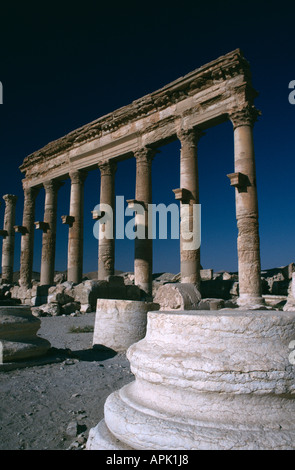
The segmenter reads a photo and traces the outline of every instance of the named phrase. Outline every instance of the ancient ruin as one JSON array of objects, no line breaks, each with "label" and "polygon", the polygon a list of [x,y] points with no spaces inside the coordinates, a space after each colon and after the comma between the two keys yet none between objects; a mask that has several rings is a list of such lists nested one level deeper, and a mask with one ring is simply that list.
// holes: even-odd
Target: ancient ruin
[{"label": "ancient ruin", "polygon": [[0,306],[0,345],[1,343],[0,371],[4,370],[9,370],[16,361],[26,361],[38,358],[45,355],[48,351],[50,347],[50,343],[46,340],[37,336],[41,323],[39,319],[33,316],[29,306],[20,305],[16,306]]},{"label": "ancient ruin", "polygon": [[[42,230],[43,235],[40,285],[53,285],[56,230],[56,208],[59,188],[65,178],[71,179],[70,213],[62,218],[62,222],[69,225],[68,260],[67,280],[76,283],[82,282],[83,198],[83,187],[87,172],[99,167],[101,174],[101,203],[114,205],[114,174],[116,170],[116,162],[129,158],[136,158],[136,189],[135,200],[146,207],[152,202],[151,187],[152,161],[159,146],[176,139],[181,141],[180,188],[174,191],[176,199],[180,201],[181,206],[199,203],[197,154],[198,142],[206,129],[230,118],[233,125],[235,144],[235,172],[229,175],[231,185],[235,188],[236,200],[236,213],[239,232],[238,243],[239,273],[239,305],[258,305],[263,303],[261,294],[257,196],[252,128],[259,113],[253,103],[256,93],[251,84],[249,65],[238,49],[192,72],[155,92],[76,130],[27,157],[20,168],[25,175],[23,182],[25,198],[22,226],[15,227],[22,235],[21,251],[20,286],[31,287],[34,228]],[[135,283],[146,293],[151,294],[152,254],[152,241],[148,237],[144,240],[136,240],[134,265]],[[181,282],[200,285],[200,250],[185,250],[181,248]],[[114,273],[114,240],[103,239],[99,245],[98,279],[103,280]],[[44,220],[34,222],[34,210],[37,193],[42,186],[45,190]]]},{"label": "ancient ruin", "polygon": [[[105,405],[105,419],[92,429],[86,446],[90,449],[294,449],[295,388],[295,369],[288,361],[290,343],[295,337],[295,313],[294,264],[284,267],[270,283],[261,270],[253,127],[260,113],[253,104],[257,93],[251,84],[250,66],[238,48],[157,90],[50,143],[26,158],[20,168],[23,173],[24,205],[22,226],[15,225],[15,196],[5,195],[5,218],[3,230],[2,284],[12,285],[14,241],[14,231],[21,233],[20,284],[7,287],[12,297],[39,310],[40,317],[50,307],[54,313],[97,310],[93,344],[103,345],[120,351],[127,349],[135,381],[109,396]],[[233,124],[234,146],[234,173],[227,175],[235,193],[237,228],[238,273],[215,276],[212,270],[200,268],[200,247],[188,249],[184,227],[194,221],[196,205],[200,203],[198,177],[198,143],[207,129],[228,120]],[[141,206],[144,212],[135,216],[147,236],[135,239],[134,254],[134,279],[115,276],[115,238],[99,239],[97,280],[83,280],[83,190],[87,173],[99,167],[101,176],[100,202],[114,209],[115,199],[114,179],[117,163],[129,158],[136,158],[136,188],[134,199],[128,201],[129,207]],[[153,281],[153,241],[149,236],[148,206],[152,203],[151,179],[153,158],[157,158],[157,147],[177,139],[181,142],[180,187],[173,190],[180,205],[180,276],[158,284]],[[54,285],[58,189],[68,177],[71,182],[69,214],[62,216],[62,223],[68,225],[67,281]],[[42,230],[42,251],[39,283],[32,283],[34,229]],[[45,189],[44,219],[35,222],[36,198],[41,187]],[[100,220],[103,216],[102,211],[93,211],[93,219]],[[284,298],[279,289],[279,282],[284,283]],[[265,293],[278,294],[270,300]],[[286,305],[281,312],[283,299]]]}]

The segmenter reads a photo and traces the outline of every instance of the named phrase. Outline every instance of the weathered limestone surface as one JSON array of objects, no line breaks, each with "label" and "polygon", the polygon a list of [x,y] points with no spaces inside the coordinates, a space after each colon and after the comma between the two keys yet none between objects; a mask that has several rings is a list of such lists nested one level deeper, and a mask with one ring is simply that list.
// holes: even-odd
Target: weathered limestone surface
[{"label": "weathered limestone surface", "polygon": [[159,304],[161,310],[196,310],[201,300],[201,296],[199,291],[195,285],[190,283],[186,284],[182,283],[167,283],[159,288],[156,293],[154,300],[154,302]]},{"label": "weathered limestone surface", "polygon": [[41,325],[40,320],[33,316],[30,307],[26,306],[8,306],[6,307],[0,307],[0,343],[1,347],[3,364],[21,360],[29,359],[41,356],[47,353],[50,347],[50,343],[46,340],[36,335]]},{"label": "weathered limestone surface", "polygon": [[70,174],[71,184],[70,207],[70,215],[71,221],[69,225],[68,252],[67,280],[78,284],[82,281],[83,269],[83,228],[84,192],[84,182],[88,173],[81,171],[71,171]]},{"label": "weathered limestone surface", "polygon": [[9,194],[2,196],[5,202],[5,206],[4,223],[3,230],[6,232],[3,238],[2,249],[2,283],[12,283],[13,279],[14,252],[15,238],[14,223],[15,225],[15,209],[17,198],[18,197],[14,195]]},{"label": "weathered limestone surface", "polygon": [[289,342],[295,338],[295,312],[241,311],[215,312],[190,311],[176,312],[149,312],[146,337],[130,347],[127,353],[136,380],[109,396],[105,405],[105,421],[90,431],[87,449],[120,449],[128,446],[134,449],[176,449],[260,449],[295,449],[295,369],[289,362]]},{"label": "weathered limestone surface", "polygon": [[40,275],[40,285],[52,285],[54,281],[55,245],[56,247],[56,227],[57,205],[57,192],[62,183],[52,180],[44,182],[45,194],[44,221],[44,226],[42,240],[41,272]]},{"label": "weathered limestone surface", "polygon": [[286,311],[295,311],[295,274],[293,271],[292,276],[291,284],[290,289],[290,290],[287,302],[284,307],[283,310]]},{"label": "weathered limestone surface", "polygon": [[19,282],[21,287],[31,287],[32,276],[33,260],[34,236],[34,228],[35,206],[36,198],[40,189],[31,187],[27,188],[24,187],[24,199],[23,222],[23,226],[24,232],[22,233],[21,244],[20,274],[20,278]]},{"label": "weathered limestone surface", "polygon": [[[114,263],[115,245],[114,230],[113,232],[114,224],[114,217],[112,216],[111,224],[113,233],[111,238],[107,236],[99,239],[99,248],[98,271],[98,280],[104,280],[109,276],[114,274]],[[111,207],[114,214],[115,196],[115,181],[116,163],[112,162],[104,162],[99,165],[101,176],[100,199],[101,210],[103,211],[103,203]],[[106,231],[106,224],[100,224],[100,238],[102,233]]]},{"label": "weathered limestone surface", "polygon": [[148,235],[148,204],[152,204],[152,161],[155,155],[155,150],[148,147],[145,147],[134,153],[136,160],[136,187],[135,202],[142,205],[145,214],[136,214],[135,219],[137,227],[142,224],[145,238],[143,239],[135,238],[135,249],[134,268],[135,284],[141,288],[146,294],[151,295],[152,291],[152,259],[153,261],[152,240]]},{"label": "weathered limestone surface", "polygon": [[143,338],[146,332],[147,314],[148,311],[158,309],[160,305],[142,301],[107,299],[98,299],[97,304],[95,324],[93,340],[93,346],[97,346],[101,345],[112,349],[116,351],[126,351],[129,346]]},{"label": "weathered limestone surface", "polygon": [[[181,195],[175,197],[180,199],[180,211],[181,215],[180,230],[180,247],[181,269],[181,282],[194,284],[200,290],[200,251],[199,247],[195,249],[188,249],[187,231],[192,232],[194,221],[193,205],[199,204],[198,162],[197,157],[197,148],[198,142],[203,133],[197,129],[182,130],[178,132],[178,137],[181,143],[180,174],[180,187]],[[188,215],[184,214],[187,208],[189,211]]]},{"label": "weathered limestone surface", "polygon": [[[238,229],[238,249],[239,283],[239,299],[238,301],[240,306],[248,306],[263,305],[260,274],[261,273],[260,256],[260,247],[258,221],[258,208],[253,135],[252,129],[258,113],[254,107],[248,106],[242,110],[236,111],[230,114],[234,129],[235,163],[235,173],[230,175],[231,184],[236,187],[235,191],[236,199],[236,214]],[[234,180],[238,174],[238,181]]]}]

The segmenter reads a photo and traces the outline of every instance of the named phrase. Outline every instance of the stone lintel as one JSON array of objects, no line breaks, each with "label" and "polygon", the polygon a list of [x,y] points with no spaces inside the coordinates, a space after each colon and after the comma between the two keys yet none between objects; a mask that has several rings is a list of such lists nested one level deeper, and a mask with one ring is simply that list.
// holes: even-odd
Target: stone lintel
[{"label": "stone lintel", "polygon": [[66,225],[72,226],[74,221],[75,221],[75,217],[73,216],[67,215],[63,215],[62,217],[61,215],[62,223],[64,224],[68,224]]},{"label": "stone lintel", "polygon": [[34,222],[35,226],[36,229],[39,230],[43,230],[41,231],[46,232],[49,228],[49,224],[45,222],[41,221],[36,221],[38,222]]},{"label": "stone lintel", "polygon": [[24,234],[28,233],[28,231],[26,227],[20,225],[16,225],[15,224],[14,229],[16,233],[21,233],[21,235],[26,235]]},{"label": "stone lintel", "polygon": [[249,181],[248,176],[239,172],[235,173],[232,173],[227,175],[227,176],[230,180],[230,185],[239,189],[247,187],[249,185]]}]

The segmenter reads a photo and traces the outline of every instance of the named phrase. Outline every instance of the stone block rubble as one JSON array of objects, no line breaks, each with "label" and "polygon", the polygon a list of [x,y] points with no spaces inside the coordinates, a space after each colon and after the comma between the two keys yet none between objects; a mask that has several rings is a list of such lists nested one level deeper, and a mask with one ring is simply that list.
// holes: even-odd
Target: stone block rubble
[{"label": "stone block rubble", "polygon": [[[66,273],[56,273],[55,278],[55,284],[51,286],[41,286],[38,281],[34,281],[31,288],[20,286],[16,283],[12,284],[5,283],[0,285],[0,304],[10,305],[19,303],[32,306],[34,316],[51,316],[93,312],[96,308],[97,299],[146,300],[146,294],[134,284],[135,280],[134,272],[127,272],[119,275],[108,276],[106,280],[100,280],[86,279],[78,284],[66,280]],[[199,309],[218,310],[222,308],[238,308],[239,285],[237,273],[225,272],[215,272],[211,269],[200,269],[200,291],[195,287],[180,282],[181,274],[163,273],[153,274],[152,297],[156,303],[160,304],[161,310],[170,309]],[[293,262],[286,266],[261,271],[262,291],[262,296],[267,307],[279,309],[288,309],[293,310],[295,305],[293,284],[294,284],[295,265]],[[195,289],[193,297],[187,291]]]}]

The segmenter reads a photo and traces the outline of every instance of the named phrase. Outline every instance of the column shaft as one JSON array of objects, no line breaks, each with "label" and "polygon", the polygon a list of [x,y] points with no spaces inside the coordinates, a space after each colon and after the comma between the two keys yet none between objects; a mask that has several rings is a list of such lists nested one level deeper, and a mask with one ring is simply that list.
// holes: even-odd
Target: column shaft
[{"label": "column shaft", "polygon": [[[115,219],[114,215],[115,203],[115,179],[116,163],[108,161],[98,165],[101,173],[100,200],[100,204],[107,204],[112,208],[113,214],[113,225]],[[99,240],[98,276],[98,280],[105,280],[110,275],[114,275],[115,253],[115,242],[114,237],[110,238],[103,238]]]},{"label": "column shaft", "polygon": [[[184,203],[183,199],[180,204],[181,221],[180,226],[180,250],[181,272],[181,282],[195,284],[200,290],[200,248],[194,249],[187,249],[187,241],[184,237],[184,226],[189,227],[191,232],[195,222],[193,210],[194,204],[199,204],[198,162],[197,157],[197,146],[199,138],[204,134],[196,129],[190,129],[188,130],[183,130],[178,133],[178,137],[181,142],[180,177],[180,188],[186,192],[186,199]],[[184,220],[188,213],[189,220]]]},{"label": "column shaft", "polygon": [[252,129],[257,115],[255,108],[247,108],[243,110],[233,113],[230,117],[234,126],[235,174],[240,173],[244,179],[244,183],[235,189],[236,210],[236,214],[238,230],[238,239],[237,243],[238,255],[239,283],[239,305],[254,305],[263,303],[261,292],[261,272],[259,231],[257,194],[255,162],[253,139],[253,133]]},{"label": "column shaft", "polygon": [[56,227],[57,205],[57,196],[60,183],[52,180],[44,183],[45,193],[45,198],[44,221],[46,227],[43,232],[42,243],[41,268],[40,281],[40,285],[52,285],[54,281],[55,252],[56,240]]},{"label": "column shaft", "polygon": [[31,285],[33,265],[34,232],[35,203],[39,188],[34,188],[24,188],[24,199],[23,222],[23,227],[25,228],[25,232],[21,238],[21,249],[20,272],[20,285],[29,288]]},{"label": "column shaft", "polygon": [[13,195],[8,194],[3,197],[6,205],[5,209],[4,222],[4,229],[8,234],[3,238],[2,259],[2,282],[7,283],[13,283],[13,272],[14,256],[15,234],[14,228],[15,220],[15,209],[17,197]]},{"label": "column shaft", "polygon": [[86,176],[85,172],[77,170],[70,173],[71,184],[70,207],[70,216],[73,217],[73,221],[69,228],[68,251],[68,256],[67,279],[75,283],[79,283],[82,281],[83,271],[83,222],[84,200],[84,181]]},{"label": "column shaft", "polygon": [[153,260],[153,241],[148,236],[148,204],[152,204],[152,160],[155,154],[155,150],[147,147],[145,147],[134,153],[136,160],[136,191],[135,198],[138,203],[142,203],[144,210],[144,218],[143,218],[145,237],[145,239],[135,238],[135,254],[134,265],[135,285],[138,285],[146,294],[151,295],[152,293],[152,282]]}]

